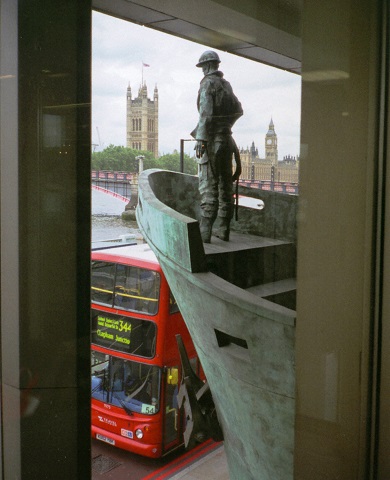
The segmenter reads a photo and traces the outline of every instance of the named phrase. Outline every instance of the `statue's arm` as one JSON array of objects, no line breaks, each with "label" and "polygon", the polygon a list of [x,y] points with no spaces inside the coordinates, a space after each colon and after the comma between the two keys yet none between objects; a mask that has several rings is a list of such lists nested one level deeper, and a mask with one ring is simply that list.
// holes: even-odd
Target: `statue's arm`
[{"label": "statue's arm", "polygon": [[206,83],[201,89],[199,93],[198,110],[199,108],[199,119],[197,128],[196,133],[196,137],[197,143],[195,147],[196,153],[197,158],[201,158],[206,150],[207,146],[207,140],[209,136],[210,128],[212,124],[213,120],[213,114],[214,102],[213,93],[210,85]]}]

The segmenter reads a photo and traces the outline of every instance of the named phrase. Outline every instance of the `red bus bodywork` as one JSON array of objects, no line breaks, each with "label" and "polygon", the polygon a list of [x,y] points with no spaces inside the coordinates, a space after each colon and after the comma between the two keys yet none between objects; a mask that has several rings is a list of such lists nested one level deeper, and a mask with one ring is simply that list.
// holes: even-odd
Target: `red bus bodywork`
[{"label": "red bus bodywork", "polygon": [[[137,454],[155,458],[163,456],[183,443],[183,416],[178,408],[176,399],[181,375],[180,359],[175,334],[181,335],[195,372],[199,375],[199,367],[194,346],[180,312],[175,308],[168,284],[154,254],[146,244],[96,250],[92,252],[92,290],[91,294],[92,330],[91,356],[92,360],[91,374],[92,382],[91,404],[92,414],[92,437]],[[140,295],[139,290],[121,286],[116,294],[118,272],[113,281],[111,273],[120,270],[135,273],[139,276],[152,275],[159,284],[156,295],[158,308],[152,303],[152,298]],[[126,309],[115,304],[121,297],[131,300],[143,301],[152,305],[152,313],[142,311],[138,308]],[[132,391],[125,385],[128,378],[127,371],[137,377],[138,387]],[[102,279],[111,282],[113,287],[100,287]],[[112,306],[108,305],[109,301],[104,296],[112,297]]]}]

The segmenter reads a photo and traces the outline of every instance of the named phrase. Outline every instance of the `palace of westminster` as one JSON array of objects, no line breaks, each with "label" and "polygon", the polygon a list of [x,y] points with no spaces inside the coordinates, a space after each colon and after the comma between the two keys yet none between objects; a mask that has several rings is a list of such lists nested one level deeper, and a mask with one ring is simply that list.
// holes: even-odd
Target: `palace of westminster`
[{"label": "palace of westminster", "polygon": [[[268,181],[298,183],[299,165],[299,157],[285,156],[281,162],[278,158],[278,140],[272,117],[265,138],[265,158],[260,158],[258,150],[253,141],[250,148],[240,148],[240,153],[242,169],[241,180],[258,181]],[[139,89],[137,97],[133,99],[130,84],[127,89],[127,99],[126,146],[133,149],[153,152],[154,158],[158,158],[158,90],[156,85],[154,89],[153,101],[148,98],[147,86],[144,82]]]}]

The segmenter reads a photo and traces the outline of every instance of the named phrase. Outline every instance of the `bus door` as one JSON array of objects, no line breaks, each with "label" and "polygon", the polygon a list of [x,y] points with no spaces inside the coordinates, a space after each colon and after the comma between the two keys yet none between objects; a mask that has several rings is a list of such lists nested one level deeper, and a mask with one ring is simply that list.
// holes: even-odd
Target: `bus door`
[{"label": "bus door", "polygon": [[164,411],[165,416],[163,437],[164,441],[164,452],[172,448],[182,442],[182,430],[180,418],[180,410],[179,410],[177,398],[179,386],[179,368],[177,367],[168,367],[166,371],[165,380]]}]

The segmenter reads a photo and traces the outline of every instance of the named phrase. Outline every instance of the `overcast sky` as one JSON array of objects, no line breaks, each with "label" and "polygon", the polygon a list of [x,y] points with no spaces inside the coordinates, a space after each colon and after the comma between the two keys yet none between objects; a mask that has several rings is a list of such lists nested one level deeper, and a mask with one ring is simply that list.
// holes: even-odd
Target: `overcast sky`
[{"label": "overcast sky", "polygon": [[[130,82],[133,98],[137,96],[142,80],[142,62],[151,66],[143,68],[143,78],[147,85],[149,98],[153,98],[153,90],[157,84],[159,95],[159,154],[170,153],[175,149],[179,150],[181,138],[188,139],[197,122],[196,102],[199,85],[203,75],[201,69],[195,67],[201,54],[210,47],[194,43],[135,24],[94,12],[93,20],[92,101],[92,143],[100,145],[94,148],[99,151],[111,144],[126,146],[126,92]],[[221,58],[220,69],[243,105],[244,114],[234,126],[233,135],[238,146],[246,148],[254,141],[259,150],[260,157],[264,157],[264,138],[272,116],[278,138],[279,161],[287,154],[295,156],[299,153],[300,111],[300,99],[301,81],[300,76],[216,50]],[[194,144],[187,142],[185,151],[192,156]]]}]

